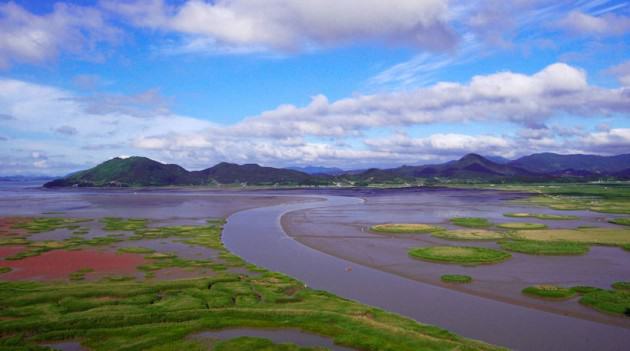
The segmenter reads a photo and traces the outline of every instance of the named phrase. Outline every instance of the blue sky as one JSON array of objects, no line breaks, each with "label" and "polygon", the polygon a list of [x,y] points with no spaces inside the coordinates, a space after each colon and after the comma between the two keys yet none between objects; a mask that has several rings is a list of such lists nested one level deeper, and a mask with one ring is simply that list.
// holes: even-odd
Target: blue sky
[{"label": "blue sky", "polygon": [[222,161],[280,166],[319,165],[355,168],[441,162],[472,152],[513,158],[536,152],[615,154],[630,151],[630,4],[626,1],[547,1],[543,0],[489,1],[400,0],[391,2],[376,0],[271,0],[89,1],[0,1],[0,174],[62,174],[94,165],[108,158],[124,155],[143,155],[198,170]]}]

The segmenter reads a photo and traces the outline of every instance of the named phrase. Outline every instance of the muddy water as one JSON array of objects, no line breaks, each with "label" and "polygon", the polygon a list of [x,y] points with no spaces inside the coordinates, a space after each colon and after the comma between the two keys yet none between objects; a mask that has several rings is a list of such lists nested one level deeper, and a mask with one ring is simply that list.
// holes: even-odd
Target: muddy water
[{"label": "muddy water", "polygon": [[[630,280],[630,255],[620,248],[593,246],[588,254],[581,256],[554,256],[544,257],[514,253],[513,258],[501,264],[470,267],[425,262],[412,259],[407,254],[408,247],[443,245],[464,245],[497,248],[495,242],[463,241],[450,241],[432,237],[428,235],[384,235],[369,232],[369,227],[374,224],[389,222],[412,222],[431,223],[451,228],[447,219],[458,216],[477,216],[487,218],[496,223],[516,220],[502,216],[507,212],[527,212],[561,214],[568,212],[515,205],[507,201],[519,196],[514,194],[488,191],[435,190],[424,193],[365,195],[365,202],[341,207],[323,207],[293,212],[284,216],[282,222],[290,235],[306,245],[339,257],[358,263],[413,279],[507,302],[520,304],[604,322],[618,324],[630,327],[630,319],[606,315],[581,305],[575,299],[565,302],[549,301],[528,297],[521,294],[522,289],[533,284],[550,283],[568,286],[587,285],[608,288],[613,281]],[[544,223],[551,227],[575,227],[579,225],[604,225],[607,215],[585,211],[568,211],[577,216],[578,220],[557,220],[515,219],[521,221]],[[444,274],[470,274],[475,280],[472,284],[458,285],[442,283],[439,277]]]},{"label": "muddy water", "polygon": [[[230,216],[224,231],[224,242],[229,249],[249,261],[271,269],[286,273],[306,282],[311,287],[330,291],[338,295],[397,312],[422,322],[438,325],[465,336],[474,338],[520,350],[623,350],[630,342],[630,331],[624,327],[576,318],[482,297],[416,281],[348,261],[310,248],[286,235],[279,220],[285,213],[313,208],[325,208],[330,212],[342,211],[346,208],[362,204],[362,199],[330,196],[326,204],[317,203],[282,205],[243,211]],[[320,223],[322,228],[328,228],[325,221]],[[368,214],[367,218],[378,221],[374,216]]]},{"label": "muddy water", "polygon": [[325,347],[334,351],[351,351],[352,349],[334,344],[332,340],[316,334],[308,333],[302,331],[298,329],[266,329],[244,328],[234,328],[215,331],[208,331],[194,334],[189,337],[194,340],[204,340],[213,339],[226,340],[245,336],[269,339],[275,343],[293,343],[303,347]]}]

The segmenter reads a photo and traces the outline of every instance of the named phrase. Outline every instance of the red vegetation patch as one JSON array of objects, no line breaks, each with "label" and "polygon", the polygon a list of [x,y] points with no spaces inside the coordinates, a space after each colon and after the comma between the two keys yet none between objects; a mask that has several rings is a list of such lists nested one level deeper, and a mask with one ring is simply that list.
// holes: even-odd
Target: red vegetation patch
[{"label": "red vegetation patch", "polygon": [[25,246],[0,246],[0,259],[4,259],[5,257],[12,256],[16,254],[25,250]]},{"label": "red vegetation patch", "polygon": [[20,229],[12,228],[14,225],[19,224],[26,223],[32,220],[31,218],[23,217],[0,217],[0,236],[9,235],[20,235],[27,234],[26,230]]},{"label": "red vegetation patch", "polygon": [[64,280],[68,279],[69,274],[83,268],[90,268],[94,270],[94,274],[98,275],[113,274],[120,275],[136,273],[136,267],[148,262],[141,255],[131,254],[120,254],[112,252],[106,252],[91,250],[74,251],[54,250],[42,254],[38,256],[31,257],[15,261],[4,261],[0,262],[0,266],[9,266],[14,270],[2,275],[0,279],[11,280]]}]

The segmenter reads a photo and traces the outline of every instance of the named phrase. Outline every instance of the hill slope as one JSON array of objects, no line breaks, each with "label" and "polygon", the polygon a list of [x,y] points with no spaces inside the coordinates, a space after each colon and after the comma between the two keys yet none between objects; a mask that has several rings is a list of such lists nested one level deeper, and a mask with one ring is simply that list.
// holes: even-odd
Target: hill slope
[{"label": "hill slope", "polygon": [[135,157],[125,158],[115,158],[102,163],[90,169],[74,173],[66,177],[46,183],[44,187],[68,187],[72,186],[87,187],[130,186],[208,185],[242,183],[253,185],[288,184],[305,185],[326,183],[329,178],[312,176],[305,173],[291,170],[260,166],[255,164],[240,165],[227,163],[221,163],[205,170],[190,172],[177,165],[171,164],[163,164],[145,157]]},{"label": "hill slope", "polygon": [[522,168],[532,172],[541,173],[546,173],[557,172],[566,170],[581,171],[586,171],[596,173],[605,173],[605,174],[618,172],[630,168],[630,154],[625,154],[613,156],[583,155],[584,154],[563,155],[552,153],[539,153],[520,158],[509,163],[510,165]]}]

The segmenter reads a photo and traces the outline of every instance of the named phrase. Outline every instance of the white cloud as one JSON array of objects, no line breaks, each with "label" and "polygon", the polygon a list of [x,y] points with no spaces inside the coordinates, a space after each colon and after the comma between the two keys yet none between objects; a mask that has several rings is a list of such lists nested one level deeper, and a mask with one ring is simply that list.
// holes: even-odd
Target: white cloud
[{"label": "white cloud", "polygon": [[400,45],[441,50],[450,49],[456,41],[454,33],[446,22],[448,15],[447,0],[400,0],[393,2],[377,0],[270,0],[266,1],[250,0],[219,0],[212,2],[189,0],[178,6],[167,5],[162,0],[125,2],[106,1],[102,4],[106,9],[126,16],[136,25],[186,35],[188,40],[186,50],[265,50],[285,52],[303,51],[315,47],[323,47],[363,41],[377,41],[392,45]]},{"label": "white cloud", "polygon": [[572,11],[564,18],[558,22],[558,25],[566,30],[579,34],[604,36],[615,35],[621,35],[630,32],[630,17],[621,15],[617,15],[613,13],[607,13],[600,16],[595,16],[578,11]]},{"label": "white cloud", "polygon": [[607,70],[607,72],[612,74],[616,77],[620,84],[626,87],[630,87],[630,60],[624,62],[612,67]]},{"label": "white cloud", "polygon": [[13,2],[8,2],[0,5],[0,59],[0,68],[5,68],[14,63],[41,63],[57,57],[61,52],[69,52],[83,58],[92,60],[100,58],[101,53],[96,50],[99,44],[103,42],[114,42],[118,39],[120,32],[106,23],[102,15],[97,9],[56,3],[52,13],[40,15],[30,13],[19,5]]},{"label": "white cloud", "polygon": [[315,96],[306,107],[286,105],[247,119],[226,129],[232,134],[246,136],[269,136],[274,137],[315,135],[320,136],[337,136],[358,135],[365,130],[379,127],[402,126],[437,123],[471,121],[503,120],[524,124],[534,124],[563,113],[588,116],[630,111],[630,91],[623,89],[604,89],[588,85],[585,71],[562,63],[555,63],[532,75],[508,72],[473,77],[468,84],[451,83],[445,82],[428,87],[405,92],[383,93],[371,95],[361,95],[332,102],[322,95]]},{"label": "white cloud", "polygon": [[[605,129],[592,133],[574,128],[545,125],[554,116],[566,114],[594,118],[630,111],[630,94],[626,88],[608,89],[589,85],[584,71],[559,62],[530,75],[508,72],[474,77],[466,84],[444,82],[412,91],[364,95],[333,101],[319,94],[305,107],[286,105],[245,119],[233,125],[217,125],[201,119],[177,115],[168,110],[155,114],[137,114],[133,108],[138,100],[145,103],[144,110],[149,111],[160,106],[163,99],[141,95],[119,96],[118,103],[103,109],[86,108],[85,102],[74,92],[49,86],[8,79],[0,79],[0,115],[12,116],[1,120],[3,134],[8,136],[10,147],[0,148],[0,159],[18,169],[34,168],[32,153],[46,151],[47,159],[39,165],[50,171],[65,172],[97,163],[120,154],[139,154],[196,169],[204,168],[221,161],[261,163],[278,166],[315,163],[332,166],[367,167],[377,165],[393,166],[403,163],[439,162],[458,157],[472,151],[490,155],[510,156],[537,151],[589,150],[598,152],[630,150],[630,143],[621,129]],[[402,126],[449,123],[455,125],[470,121],[490,126],[496,121],[513,122],[527,128],[518,135],[498,135],[496,130],[474,136],[461,133],[437,133],[420,138],[413,138],[404,134],[394,134],[383,138],[367,137],[373,131],[384,131]],[[29,164],[19,163],[20,156],[23,160],[32,159]],[[25,132],[37,136],[28,138],[21,137]]]}]

